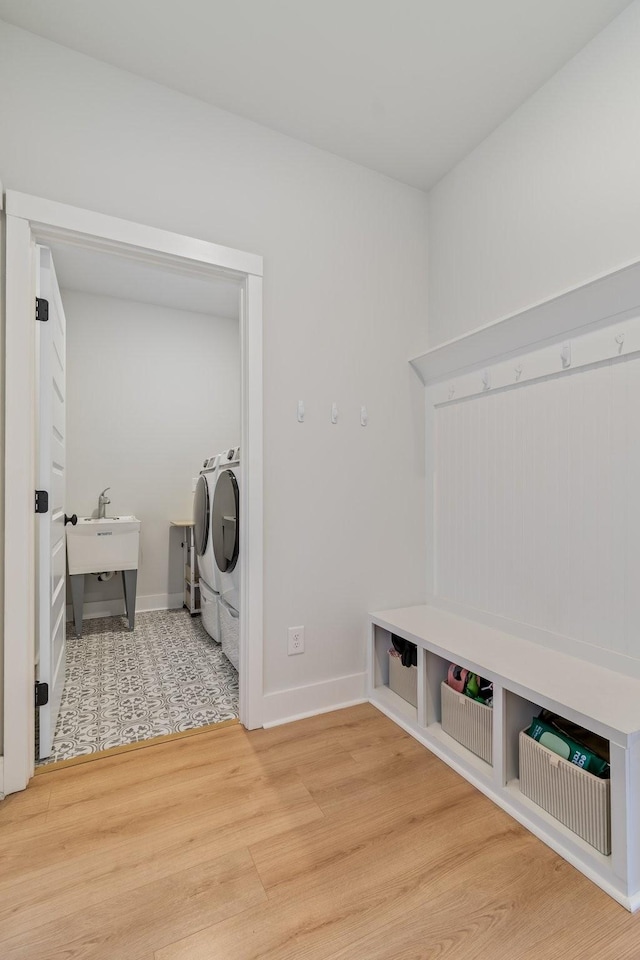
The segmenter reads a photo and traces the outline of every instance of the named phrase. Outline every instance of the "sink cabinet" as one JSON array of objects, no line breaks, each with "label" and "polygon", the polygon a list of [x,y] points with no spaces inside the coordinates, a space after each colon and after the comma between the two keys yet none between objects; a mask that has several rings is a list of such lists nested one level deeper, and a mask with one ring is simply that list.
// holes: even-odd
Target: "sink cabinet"
[{"label": "sink cabinet", "polygon": [[113,571],[133,570],[138,568],[140,526],[140,521],[132,516],[97,519],[91,518],[80,518],[75,526],[67,526],[67,555],[70,575]]},{"label": "sink cabinet", "polygon": [[126,612],[130,631],[134,630],[137,583],[137,571],[139,560],[139,540],[141,523],[134,515],[114,518],[79,518],[76,525],[66,527],[67,560],[70,577],[75,628],[78,638],[82,635],[84,598],[84,574],[98,574],[104,572],[121,571]]}]

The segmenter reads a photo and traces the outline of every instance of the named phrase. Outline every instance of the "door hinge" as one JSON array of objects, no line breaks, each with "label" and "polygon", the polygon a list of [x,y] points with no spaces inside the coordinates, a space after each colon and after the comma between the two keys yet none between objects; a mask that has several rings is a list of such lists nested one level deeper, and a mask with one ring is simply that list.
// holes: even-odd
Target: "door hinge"
[{"label": "door hinge", "polygon": [[49,687],[48,683],[35,681],[35,706],[40,707],[48,704],[49,698]]},{"label": "door hinge", "polygon": [[49,506],[49,496],[47,491],[43,490],[35,490],[35,514],[44,514],[48,512]]},{"label": "door hinge", "polygon": [[47,322],[49,313],[49,301],[43,298],[36,297],[36,320],[42,322]]}]

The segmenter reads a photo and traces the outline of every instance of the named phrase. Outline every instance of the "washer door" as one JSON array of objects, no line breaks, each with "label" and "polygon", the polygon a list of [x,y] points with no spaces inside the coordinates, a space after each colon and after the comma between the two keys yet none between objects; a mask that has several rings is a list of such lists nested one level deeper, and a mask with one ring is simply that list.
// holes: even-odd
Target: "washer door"
[{"label": "washer door", "polygon": [[194,497],[194,512],[193,514],[196,552],[200,556],[204,555],[207,547],[210,529],[210,502],[208,484],[205,476],[200,475],[197,482]]},{"label": "washer door", "polygon": [[221,572],[232,572],[237,563],[239,548],[239,489],[237,480],[232,470],[224,470],[219,474],[214,493],[212,513],[212,532],[214,553],[217,566]]}]

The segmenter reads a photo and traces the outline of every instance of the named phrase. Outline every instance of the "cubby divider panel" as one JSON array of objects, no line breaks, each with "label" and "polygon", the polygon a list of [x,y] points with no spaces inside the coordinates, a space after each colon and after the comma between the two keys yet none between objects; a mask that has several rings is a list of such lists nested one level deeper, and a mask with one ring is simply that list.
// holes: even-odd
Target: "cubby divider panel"
[{"label": "cubby divider panel", "polygon": [[426,663],[427,696],[426,713],[426,726],[437,723],[441,723],[442,715],[441,683],[446,680],[450,661],[428,650],[425,651]]},{"label": "cubby divider panel", "polygon": [[519,777],[520,732],[530,726],[533,718],[539,714],[541,706],[532,701],[518,695],[507,689],[504,694],[504,771],[503,786]]}]

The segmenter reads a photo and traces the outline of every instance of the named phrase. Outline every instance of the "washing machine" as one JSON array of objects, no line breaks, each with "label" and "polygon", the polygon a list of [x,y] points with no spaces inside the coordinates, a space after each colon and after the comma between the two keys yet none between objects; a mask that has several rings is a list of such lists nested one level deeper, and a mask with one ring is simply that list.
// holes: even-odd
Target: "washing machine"
[{"label": "washing machine", "polygon": [[239,670],[239,627],[240,593],[239,536],[240,466],[240,450],[237,446],[218,456],[211,512],[211,528],[214,562],[214,583],[219,595],[218,610],[222,650],[234,666]]},{"label": "washing machine", "polygon": [[219,592],[216,587],[216,564],[214,554],[212,531],[212,505],[218,470],[219,457],[216,455],[205,460],[197,482],[194,494],[194,524],[195,546],[198,559],[201,615],[203,625],[208,634],[219,644],[221,638],[219,618]]}]

